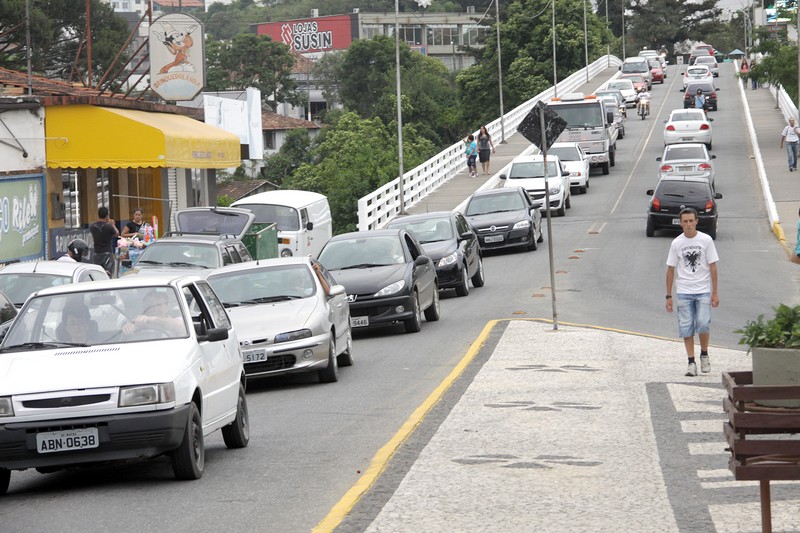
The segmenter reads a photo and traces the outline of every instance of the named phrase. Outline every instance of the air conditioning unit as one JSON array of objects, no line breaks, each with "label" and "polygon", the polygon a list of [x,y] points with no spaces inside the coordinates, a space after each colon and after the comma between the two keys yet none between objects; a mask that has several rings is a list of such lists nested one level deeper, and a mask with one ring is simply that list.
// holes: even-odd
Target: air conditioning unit
[{"label": "air conditioning unit", "polygon": [[469,14],[474,14],[475,12],[475,6],[467,6],[466,9],[466,13]]},{"label": "air conditioning unit", "polygon": [[311,9],[310,13],[311,18],[315,18],[319,17],[319,9]]}]

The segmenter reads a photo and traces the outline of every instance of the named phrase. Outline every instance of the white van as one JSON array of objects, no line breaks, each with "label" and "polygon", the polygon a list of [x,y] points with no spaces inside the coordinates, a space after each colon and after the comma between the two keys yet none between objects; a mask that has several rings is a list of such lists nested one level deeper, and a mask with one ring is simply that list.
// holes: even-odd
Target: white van
[{"label": "white van", "polygon": [[237,200],[230,206],[248,209],[255,215],[254,223],[276,223],[280,257],[301,256],[316,257],[332,235],[332,217],[327,197],[318,193],[296,190],[277,190],[260,193]]}]

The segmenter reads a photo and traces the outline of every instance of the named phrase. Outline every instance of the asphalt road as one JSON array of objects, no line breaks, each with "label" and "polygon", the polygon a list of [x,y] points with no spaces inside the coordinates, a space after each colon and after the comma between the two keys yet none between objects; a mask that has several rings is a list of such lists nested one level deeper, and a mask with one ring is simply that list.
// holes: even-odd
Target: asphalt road
[{"label": "asphalt road", "polygon": [[[197,482],[175,482],[167,460],[40,475],[36,471],[13,472],[9,493],[0,504],[2,531],[251,531],[302,532],[311,530],[356,481],[378,451],[461,358],[489,319],[512,317],[552,317],[548,246],[541,246],[537,252],[499,253],[485,257],[487,284],[463,299],[447,293],[442,299],[442,320],[424,324],[420,334],[404,334],[401,327],[356,332],[354,348],[355,366],[341,369],[338,384],[317,384],[313,378],[295,377],[251,383],[248,389],[252,437],[249,448],[227,451],[219,434],[207,439],[206,475]],[[653,188],[663,144],[661,129],[670,109],[681,106],[679,67],[671,67],[666,84],[653,88],[652,115],[643,122],[631,112],[625,138],[618,143],[617,164],[609,176],[593,173],[588,194],[575,196],[566,217],[552,219],[558,321],[591,324],[670,337],[676,336],[676,319],[664,311],[664,262],[672,235],[660,231],[653,239],[645,236],[646,189]],[[738,337],[732,331],[779,300],[797,304],[797,286],[792,280],[792,268],[770,230],[743,130],[745,126],[730,64],[724,64],[718,80],[720,111],[713,113],[714,149],[721,214],[717,245],[720,256],[720,306],[713,314],[712,343],[735,348]],[[682,362],[682,353],[663,354]]]}]

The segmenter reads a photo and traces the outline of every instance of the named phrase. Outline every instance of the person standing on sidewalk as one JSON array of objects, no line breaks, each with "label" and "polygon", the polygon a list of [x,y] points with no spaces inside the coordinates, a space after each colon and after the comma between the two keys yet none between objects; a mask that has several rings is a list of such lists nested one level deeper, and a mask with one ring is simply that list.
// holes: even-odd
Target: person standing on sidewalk
[{"label": "person standing on sidewalk", "polygon": [[797,169],[797,164],[798,142],[800,142],[800,129],[795,124],[795,119],[792,117],[789,118],[789,124],[784,129],[782,133],[780,146],[782,150],[786,142],[789,171],[791,172]]},{"label": "person standing on sidewalk", "polygon": [[477,141],[479,160],[481,164],[483,175],[489,175],[489,166],[491,153],[494,153],[495,149],[492,139],[485,126],[481,126],[478,136]]},{"label": "person standing on sidewalk", "polygon": [[743,58],[740,68],[740,77],[742,80],[744,90],[747,88],[747,81],[749,74],[750,69],[747,60]]},{"label": "person standing on sidewalk", "polygon": [[713,240],[710,236],[697,230],[698,214],[694,208],[685,208],[680,212],[679,219],[683,233],[672,241],[667,260],[666,285],[666,309],[670,314],[673,310],[672,286],[675,282],[679,336],[683,338],[688,361],[686,376],[697,376],[695,357],[694,335],[698,333],[701,349],[700,358],[701,370],[704,374],[710,372],[710,361],[708,353],[710,334],[710,320],[711,308],[719,306],[717,275],[717,263],[719,259]]},{"label": "person standing on sidewalk", "polygon": [[476,159],[478,154],[477,145],[473,134],[469,134],[465,140],[464,138],[465,148],[465,156],[466,154],[469,177],[477,177],[477,166]]},{"label": "person standing on sidewalk", "polygon": [[94,263],[103,267],[111,277],[113,274],[113,265],[114,261],[113,254],[113,238],[119,236],[119,232],[114,224],[114,220],[109,217],[109,211],[107,207],[102,206],[98,208],[98,220],[89,226],[89,229],[93,239],[94,247],[94,254],[93,259]]}]

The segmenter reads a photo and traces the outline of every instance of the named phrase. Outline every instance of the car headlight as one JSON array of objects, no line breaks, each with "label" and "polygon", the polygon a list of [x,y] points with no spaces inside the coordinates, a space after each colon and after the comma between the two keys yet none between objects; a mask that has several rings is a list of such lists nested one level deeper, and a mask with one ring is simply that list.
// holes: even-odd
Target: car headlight
[{"label": "car headlight", "polygon": [[280,256],[283,257],[290,257],[293,255],[291,250],[289,249],[283,249],[282,251],[281,249]]},{"label": "car headlight", "polygon": [[405,280],[400,280],[389,285],[383,288],[377,292],[372,296],[376,297],[380,297],[389,295],[394,294],[402,290],[405,286]]},{"label": "car headlight", "polygon": [[453,252],[453,253],[440,259],[437,266],[442,267],[456,263],[457,259],[457,252]]},{"label": "car headlight", "polygon": [[120,388],[118,405],[121,407],[127,407],[152,404],[169,403],[175,401],[175,391],[173,383],[163,383],[161,384],[154,384]]},{"label": "car headlight", "polygon": [[306,329],[299,330],[281,333],[275,336],[274,343],[279,343],[297,340],[305,338],[309,338],[313,335],[310,329]]},{"label": "car headlight", "polygon": [[0,397],[0,417],[14,416],[13,406],[11,397]]},{"label": "car headlight", "polygon": [[530,227],[530,222],[527,220],[523,220],[516,223],[515,224],[512,229],[516,230],[517,229],[526,229]]},{"label": "car headlight", "polygon": [[555,185],[550,187],[550,194],[556,194],[560,193],[561,189],[561,186],[559,185]]}]

